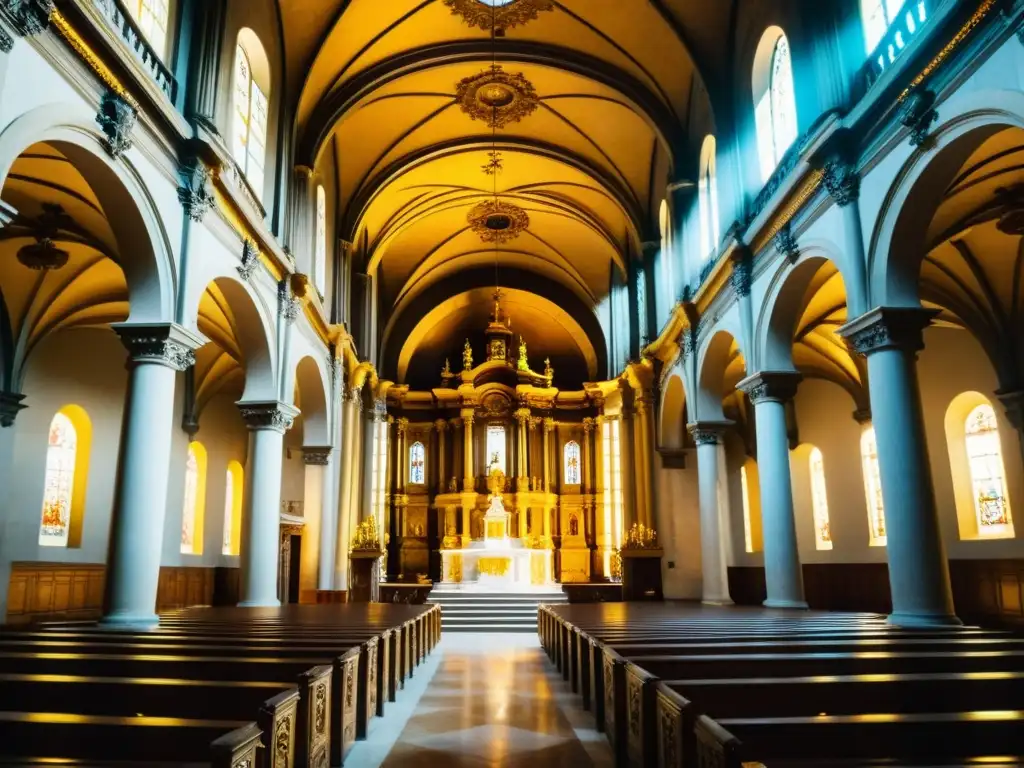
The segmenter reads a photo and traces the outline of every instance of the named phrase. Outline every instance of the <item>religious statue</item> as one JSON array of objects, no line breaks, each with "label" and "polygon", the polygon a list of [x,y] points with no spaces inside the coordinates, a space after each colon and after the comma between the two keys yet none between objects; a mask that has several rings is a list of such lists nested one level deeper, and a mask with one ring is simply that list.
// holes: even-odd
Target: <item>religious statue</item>
[{"label": "religious statue", "polygon": [[517,363],[517,369],[521,371],[525,371],[529,370],[527,351],[527,346],[525,340],[520,336],[519,351],[519,355]]},{"label": "religious statue", "polygon": [[449,493],[458,493],[458,485],[456,477],[450,477],[448,485],[448,489]]},{"label": "religious statue", "polygon": [[549,379],[553,379],[554,374],[554,370],[550,362],[550,358],[545,358],[545,365],[544,376]]},{"label": "religious statue", "polygon": [[490,340],[490,349],[489,360],[505,360],[506,354],[505,343],[503,339],[495,338]]},{"label": "religious statue", "polygon": [[569,535],[573,537],[578,536],[579,534],[578,518],[575,514],[571,514],[569,518]]},{"label": "religious statue", "polygon": [[448,379],[453,376],[450,367],[449,359],[446,357],[443,370],[442,369],[441,375],[443,379]]},{"label": "religious statue", "polygon": [[464,370],[467,371],[473,369],[473,352],[469,340],[466,338],[463,351],[463,362]]}]

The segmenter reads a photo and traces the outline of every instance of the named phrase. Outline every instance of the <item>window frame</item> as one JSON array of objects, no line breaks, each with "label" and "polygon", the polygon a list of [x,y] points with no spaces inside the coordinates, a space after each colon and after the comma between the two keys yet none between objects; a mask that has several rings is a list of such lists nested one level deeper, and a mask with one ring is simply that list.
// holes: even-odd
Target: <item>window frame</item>
[{"label": "window frame", "polygon": [[[266,185],[271,95],[269,79],[262,84],[254,66],[254,55],[260,53],[262,66],[268,67],[265,53],[255,34],[246,28],[240,32],[236,44],[232,80],[232,135],[231,154],[250,188],[259,200],[263,199]],[[250,50],[257,45],[261,47],[259,51]]]},{"label": "window frame", "polygon": [[[426,449],[424,444],[419,440],[415,440],[409,447],[408,453],[409,485],[425,485],[427,468],[426,463]],[[414,473],[417,457],[419,460],[419,466],[420,480],[414,479]],[[380,444],[376,442],[374,456],[379,460],[380,448]]]},{"label": "window frame", "polygon": [[[763,35],[756,54],[752,77],[752,82],[756,143],[759,165],[763,184],[770,179],[787,153],[799,138],[799,120],[792,46],[785,32],[780,27],[770,27]],[[780,67],[779,57],[783,49],[786,54],[786,89],[779,88]],[[788,126],[790,130],[784,137],[780,132]]]},{"label": "window frame", "polygon": [[[564,444],[562,453],[563,475],[563,482],[567,485],[572,485],[574,486],[582,484],[582,456],[580,444],[575,440],[569,440]],[[575,481],[572,480],[572,475],[570,463],[571,459],[575,459]]]}]

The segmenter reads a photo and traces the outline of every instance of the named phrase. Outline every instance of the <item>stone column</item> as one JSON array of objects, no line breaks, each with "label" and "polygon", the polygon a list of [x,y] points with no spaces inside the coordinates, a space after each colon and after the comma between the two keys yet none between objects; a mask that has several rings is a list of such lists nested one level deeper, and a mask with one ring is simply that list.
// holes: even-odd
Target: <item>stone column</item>
[{"label": "stone column", "polygon": [[653,418],[654,408],[654,397],[651,389],[638,392],[634,402],[636,414],[634,420],[636,431],[635,439],[640,448],[639,452],[640,462],[637,468],[637,484],[642,486],[644,503],[638,510],[638,521],[650,528],[655,528],[654,516],[656,507],[655,498],[655,487],[653,475],[653,450],[655,442]]},{"label": "stone column", "polygon": [[238,402],[243,419],[250,431],[249,450],[249,466],[245,475],[241,564],[240,606],[249,607],[276,606],[280,604],[277,593],[283,440],[284,433],[291,428],[294,418],[300,412],[295,407],[278,401]]},{"label": "stone column", "polygon": [[613,546],[612,500],[610,499],[604,469],[605,453],[607,449],[604,439],[604,425],[607,420],[607,416],[601,415],[596,418],[595,448],[595,548],[597,555],[597,565],[601,576],[607,578],[611,577],[610,564],[610,557]]},{"label": "stone column", "polygon": [[588,417],[583,419],[583,435],[581,477],[581,493],[589,493],[593,491],[592,473],[593,471],[593,459],[592,442],[595,423],[595,419]]},{"label": "stone column", "polygon": [[[868,310],[865,266],[866,261],[859,204],[860,178],[854,163],[850,161],[846,148],[840,147],[837,153],[825,163],[823,171],[823,183],[835,203],[840,207],[843,217],[843,238],[846,267],[844,271],[844,281],[847,294],[848,316],[853,317]],[[796,250],[796,243],[791,246]]]},{"label": "stone column", "polygon": [[801,375],[795,372],[760,372],[739,382],[737,388],[747,393],[755,408],[758,471],[761,502],[767,599],[763,604],[768,607],[806,608],[794,512],[785,406],[795,394]]},{"label": "stone column", "polygon": [[205,342],[201,337],[177,324],[134,325],[125,323],[112,326],[129,352],[129,376],[126,403],[124,409],[106,580],[106,607],[102,623],[114,626],[152,625],[159,622],[155,611],[162,547],[173,428],[174,395],[177,374],[194,364],[194,351]]},{"label": "stone column", "polygon": [[447,492],[446,465],[446,435],[448,424],[444,419],[437,419],[434,424],[438,437],[437,441],[438,447],[437,459],[438,475],[438,483],[437,494],[443,494]]},{"label": "stone column", "polygon": [[[528,478],[527,445],[527,426],[530,416],[529,408],[520,408],[513,413],[517,423],[517,453],[516,486],[517,492],[526,492],[529,488]],[[525,512],[522,515],[525,520]]]},{"label": "stone column", "polygon": [[335,544],[335,568],[334,591],[344,591],[348,589],[349,557],[349,545],[351,537],[351,502],[350,489],[353,483],[354,458],[355,454],[355,434],[358,428],[358,411],[361,394],[361,388],[353,388],[346,391],[343,404],[341,452],[339,459],[340,478],[337,501],[338,507],[338,517],[337,536]]},{"label": "stone column", "polygon": [[405,494],[408,478],[408,429],[409,419],[402,417],[396,420],[397,448],[396,456],[397,464],[397,485],[398,493]]},{"label": "stone column", "polygon": [[331,497],[332,486],[330,469],[332,449],[327,447],[303,447],[303,459],[305,470],[304,507],[306,511],[301,556],[300,587],[300,603],[302,591],[315,591],[319,589],[330,589],[334,550],[334,512],[336,508]]},{"label": "stone column", "polygon": [[886,526],[890,584],[893,607],[889,622],[899,626],[922,627],[961,624],[954,611],[948,564],[937,513],[926,441],[916,364],[916,353],[923,348],[922,331],[938,312],[921,308],[880,308],[874,309],[846,324],[838,331],[854,351],[867,357],[869,391],[878,453]]},{"label": "stone column", "polygon": [[527,427],[526,434],[526,468],[528,480],[532,481],[538,469],[535,459],[532,453],[536,446],[536,441],[534,435],[539,419],[535,417],[529,417],[526,422]]},{"label": "stone column", "polygon": [[475,491],[475,478],[473,454],[473,434],[474,412],[472,408],[464,408],[461,412],[464,429],[464,468],[463,491],[468,492]]},{"label": "stone column", "polygon": [[731,425],[723,422],[701,422],[687,425],[697,447],[703,589],[702,602],[712,604],[732,604],[729,594],[727,574],[726,545],[722,533],[720,501],[720,481],[719,451],[722,433]]},{"label": "stone column", "polygon": [[543,466],[542,482],[544,491],[548,491],[551,483],[550,462],[550,440],[549,436],[554,427],[554,422],[552,418],[543,418],[543,450],[544,454],[542,468]]},{"label": "stone column", "polygon": [[[449,420],[449,426],[453,433],[452,444],[452,465],[450,478],[445,478],[447,483],[450,479],[457,479],[463,462],[458,454],[462,445],[461,439],[462,420],[458,416]],[[455,491],[458,492],[457,481]]]}]

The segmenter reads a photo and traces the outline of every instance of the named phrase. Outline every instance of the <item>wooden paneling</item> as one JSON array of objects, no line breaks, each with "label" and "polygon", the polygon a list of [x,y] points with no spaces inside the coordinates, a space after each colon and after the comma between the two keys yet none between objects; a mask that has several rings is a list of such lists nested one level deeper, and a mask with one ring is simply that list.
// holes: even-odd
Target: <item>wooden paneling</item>
[{"label": "wooden paneling", "polygon": [[161,566],[160,571],[156,608],[158,612],[196,606],[213,605],[214,587],[214,568],[201,567]]},{"label": "wooden paneling", "polygon": [[950,569],[955,603],[960,617],[968,621],[975,622],[990,620],[1018,626],[1024,625],[1024,560],[950,560]]},{"label": "wooden paneling", "polygon": [[97,618],[102,611],[105,577],[105,566],[94,564],[36,563],[14,562],[12,568],[8,591],[7,623],[22,624],[40,620]]},{"label": "wooden paneling", "polygon": [[597,583],[583,584],[575,583],[573,584],[563,584],[562,589],[566,594],[570,603],[622,602],[622,585],[615,583]]}]

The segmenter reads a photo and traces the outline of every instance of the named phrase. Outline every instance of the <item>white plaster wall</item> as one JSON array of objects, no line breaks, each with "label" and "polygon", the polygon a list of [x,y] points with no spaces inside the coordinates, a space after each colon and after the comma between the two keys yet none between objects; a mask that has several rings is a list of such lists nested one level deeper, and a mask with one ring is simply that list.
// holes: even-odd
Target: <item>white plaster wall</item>
[{"label": "white plaster wall", "polygon": [[696,461],[695,451],[690,451],[686,457],[687,465],[685,469],[667,469],[662,467],[660,457],[655,457],[654,477],[657,504],[656,525],[665,554],[662,560],[663,588],[665,597],[669,599],[700,599],[702,591],[699,506]]}]

